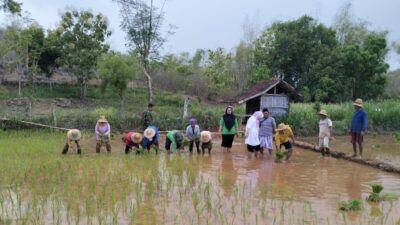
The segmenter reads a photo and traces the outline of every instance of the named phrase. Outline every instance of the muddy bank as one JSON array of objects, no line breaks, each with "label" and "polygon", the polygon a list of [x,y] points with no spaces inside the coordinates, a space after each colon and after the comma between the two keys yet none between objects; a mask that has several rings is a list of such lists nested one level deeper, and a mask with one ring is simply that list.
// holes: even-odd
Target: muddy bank
[{"label": "muddy bank", "polygon": [[[343,159],[357,163],[380,169],[389,172],[397,173],[400,174],[400,167],[390,162],[385,162],[377,159],[369,158],[362,158],[352,157],[351,154],[339,151],[331,150],[331,153],[332,157]],[[304,149],[310,150],[316,152],[320,152],[317,146],[316,145],[301,141],[297,141],[296,140],[295,145]]]}]

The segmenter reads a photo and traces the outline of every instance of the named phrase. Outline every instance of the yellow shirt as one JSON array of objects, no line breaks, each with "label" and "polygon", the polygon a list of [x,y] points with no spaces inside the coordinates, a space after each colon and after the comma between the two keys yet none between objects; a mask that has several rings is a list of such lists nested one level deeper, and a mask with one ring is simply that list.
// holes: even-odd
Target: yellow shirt
[{"label": "yellow shirt", "polygon": [[280,146],[283,142],[284,143],[288,142],[290,137],[293,136],[292,128],[288,127],[284,130],[283,129],[283,134],[279,133],[281,132],[276,132],[275,137],[275,139],[276,145]]}]

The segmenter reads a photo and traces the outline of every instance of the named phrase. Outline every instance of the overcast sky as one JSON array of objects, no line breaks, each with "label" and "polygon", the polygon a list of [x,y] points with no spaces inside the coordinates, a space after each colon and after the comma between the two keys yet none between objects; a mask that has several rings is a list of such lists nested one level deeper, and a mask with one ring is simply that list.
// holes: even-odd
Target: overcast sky
[{"label": "overcast sky", "polygon": [[[243,37],[242,26],[246,18],[262,28],[278,20],[283,21],[297,18],[305,14],[310,15],[326,25],[330,26],[337,11],[348,0],[217,0],[167,0],[165,7],[165,25],[172,24],[177,26],[175,34],[169,37],[162,52],[166,53],[193,52],[197,49],[214,49],[220,46],[231,51]],[[60,18],[60,13],[68,6],[73,6],[79,9],[90,9],[95,13],[102,13],[108,17],[113,34],[108,41],[112,48],[119,51],[126,52],[125,41],[125,35],[119,26],[121,20],[117,4],[111,0],[16,0],[23,3],[23,10],[28,11],[31,17],[45,28],[55,28]],[[389,30],[389,42],[400,41],[400,27],[396,21],[400,21],[400,0],[352,0],[355,17],[370,21],[372,30]],[[400,57],[392,53],[387,60],[391,67],[390,70],[400,68]],[[1,12],[0,17],[3,26],[8,21]],[[154,0],[161,4],[165,0]]]}]

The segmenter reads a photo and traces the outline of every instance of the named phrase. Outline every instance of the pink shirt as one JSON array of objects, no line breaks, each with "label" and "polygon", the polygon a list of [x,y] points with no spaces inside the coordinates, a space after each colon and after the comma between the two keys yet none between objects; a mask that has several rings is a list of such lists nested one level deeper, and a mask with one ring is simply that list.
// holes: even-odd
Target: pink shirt
[{"label": "pink shirt", "polygon": [[109,123],[104,124],[106,125],[100,126],[99,123],[96,123],[95,131],[96,135],[96,139],[99,140],[100,140],[100,136],[105,135],[109,135],[111,131],[111,129]]}]

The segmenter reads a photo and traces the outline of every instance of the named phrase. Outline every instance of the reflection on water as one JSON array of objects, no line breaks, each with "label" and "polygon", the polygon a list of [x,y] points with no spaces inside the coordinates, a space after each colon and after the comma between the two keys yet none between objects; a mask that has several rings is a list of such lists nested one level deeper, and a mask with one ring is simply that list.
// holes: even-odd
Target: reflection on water
[{"label": "reflection on water", "polygon": [[[72,205],[77,204],[83,215],[91,210],[94,217],[105,217],[101,220],[83,216],[78,224],[111,224],[114,220],[121,224],[369,224],[395,224],[400,214],[400,206],[399,202],[374,204],[365,204],[363,213],[340,214],[337,210],[339,200],[365,199],[371,191],[370,184],[379,183],[385,187],[384,191],[400,193],[400,176],[346,161],[332,158],[324,158],[315,153],[295,148],[291,162],[275,163],[273,157],[265,153],[263,157],[249,159],[242,139],[237,139],[231,153],[220,152],[219,140],[214,140],[214,148],[211,155],[190,154],[186,152],[179,155],[169,155],[162,153],[158,155],[133,155],[126,156],[123,152],[123,144],[118,136],[111,142],[114,148],[111,157],[104,153],[96,157],[93,147],[95,142],[92,137],[83,141],[84,156],[76,159],[73,155],[60,161],[60,168],[68,168],[79,160],[77,167],[82,171],[65,177],[69,183],[88,181],[80,187],[80,191],[65,186],[63,177],[55,179],[56,185],[52,187],[41,186],[33,181],[20,187],[18,193],[29,193],[28,187],[40,186],[41,191],[62,190],[53,194],[42,207],[51,206],[51,209],[44,210],[46,224],[52,224],[55,220],[53,209],[55,202],[61,216],[68,218],[69,199],[73,199]],[[0,211],[0,224],[4,223],[1,216],[18,217],[16,202],[24,196],[13,192],[10,188],[0,193],[0,205],[4,211]],[[30,199],[23,201],[22,207],[29,205]],[[107,198],[101,200],[100,193],[106,194]],[[102,211],[101,205],[107,205],[107,210]],[[71,223],[65,219],[60,224]],[[334,146],[340,146],[338,138]],[[86,189],[91,190],[81,194]]]}]

